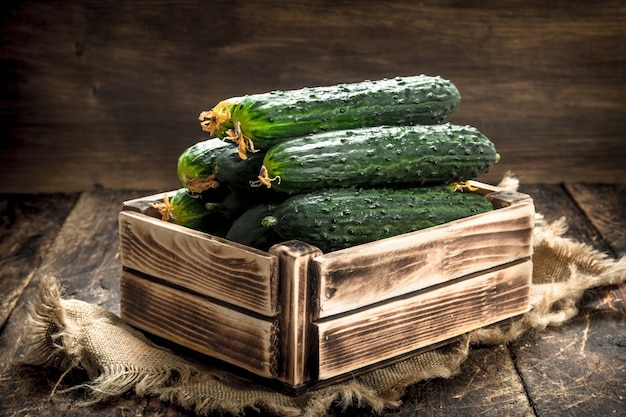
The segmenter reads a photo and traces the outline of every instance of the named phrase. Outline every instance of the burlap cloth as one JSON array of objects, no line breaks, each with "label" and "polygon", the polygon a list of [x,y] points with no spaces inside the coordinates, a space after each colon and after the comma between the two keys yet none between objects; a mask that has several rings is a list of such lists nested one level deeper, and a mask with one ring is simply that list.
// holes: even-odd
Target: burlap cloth
[{"label": "burlap cloth", "polygon": [[[564,219],[548,225],[541,215],[537,215],[534,234],[533,281],[531,292],[531,310],[504,326],[479,329],[464,336],[461,341],[449,346],[428,352],[350,380],[296,396],[290,396],[239,377],[226,371],[193,362],[168,350],[156,346],[140,333],[126,325],[120,318],[101,307],[77,300],[63,299],[61,291],[54,277],[42,277],[38,298],[33,301],[30,323],[35,338],[26,361],[32,365],[57,367],[64,371],[53,391],[53,396],[70,389],[83,388],[89,391],[91,400],[85,404],[93,403],[134,390],[137,396],[155,395],[202,415],[215,411],[239,414],[249,407],[279,416],[323,416],[332,404],[367,406],[376,412],[398,407],[407,386],[431,378],[451,378],[457,371],[473,345],[502,344],[512,341],[531,329],[541,330],[548,326],[558,326],[577,314],[577,303],[586,289],[622,283],[626,277],[626,257],[616,260],[564,236],[567,228]],[[75,368],[82,368],[88,373],[89,382],[79,386],[63,387],[63,376]],[[510,179],[499,185],[512,189],[518,188],[516,180]]]}]

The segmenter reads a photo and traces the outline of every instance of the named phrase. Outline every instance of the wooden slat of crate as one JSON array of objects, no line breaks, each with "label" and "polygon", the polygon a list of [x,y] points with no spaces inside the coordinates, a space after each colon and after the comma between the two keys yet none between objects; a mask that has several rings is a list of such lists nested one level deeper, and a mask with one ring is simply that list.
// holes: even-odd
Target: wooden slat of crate
[{"label": "wooden slat of crate", "polygon": [[132,211],[121,211],[119,215],[120,241],[122,264],[125,268],[132,269],[204,295],[221,300],[266,316],[275,316],[278,306],[278,260],[276,256],[203,233],[183,227]]},{"label": "wooden slat of crate", "polygon": [[277,344],[278,324],[276,320],[268,320],[251,316],[224,306],[216,304],[205,298],[123,271],[120,278],[121,315],[124,320],[133,326],[183,346],[235,365],[261,376],[271,378],[276,377],[277,367]]},{"label": "wooden slat of crate", "polygon": [[299,241],[293,240],[281,243],[270,248],[270,252],[277,255],[280,260],[280,280],[281,284],[280,299],[281,312],[279,316],[280,330],[280,363],[278,379],[290,387],[297,387],[311,380],[309,363],[311,360],[309,335],[312,314],[309,290],[309,265],[311,260],[322,253],[320,249],[312,245]]},{"label": "wooden slat of crate", "polygon": [[474,273],[528,257],[532,254],[532,235],[534,208],[530,197],[517,193],[495,193],[490,196],[498,210],[455,221],[427,229],[323,255],[313,260],[313,271],[316,276],[314,293],[319,294],[317,317],[322,318],[345,312]]},{"label": "wooden slat of crate", "polygon": [[532,262],[528,260],[501,269],[421,291],[410,297],[402,297],[381,305],[315,323],[319,345],[319,379],[324,380],[436,343],[527,311],[529,307],[529,293]]}]

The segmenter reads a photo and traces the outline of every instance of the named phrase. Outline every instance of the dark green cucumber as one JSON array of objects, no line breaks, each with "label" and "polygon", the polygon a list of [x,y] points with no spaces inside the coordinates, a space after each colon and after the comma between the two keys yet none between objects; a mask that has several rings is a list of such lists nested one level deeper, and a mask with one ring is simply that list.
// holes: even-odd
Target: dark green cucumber
[{"label": "dark green cucumber", "polygon": [[233,223],[226,235],[227,239],[262,250],[266,250],[274,244],[279,243],[281,239],[273,229],[262,225],[262,220],[266,217],[272,215],[279,205],[267,203],[257,205],[249,208],[240,215]]},{"label": "dark green cucumber", "polygon": [[218,232],[228,228],[225,224],[226,219],[222,212],[222,204],[214,201],[208,201],[203,195],[190,193],[186,188],[180,188],[170,197],[164,195],[163,201],[151,205],[160,212],[162,220],[193,229],[208,232]]},{"label": "dark green cucumber", "polygon": [[188,148],[179,156],[177,168],[178,177],[181,185],[193,193],[199,194],[211,188],[215,188],[220,185],[215,182],[215,176],[213,170],[214,162],[217,156],[226,150],[234,148],[231,143],[226,142],[217,138],[213,138],[208,140],[198,142]]},{"label": "dark green cucumber", "polygon": [[488,172],[499,158],[494,145],[487,137],[471,126],[447,125],[381,126],[331,132],[326,132],[289,140],[273,146],[265,155],[261,177],[264,184],[280,191],[291,193],[300,193],[323,188],[353,187],[404,186],[435,184],[446,184],[474,179]]},{"label": "dark green cucumber", "polygon": [[222,101],[209,111],[203,111],[199,116],[203,130],[222,138],[229,137],[239,145],[241,155],[244,159],[249,151],[256,149],[267,149],[287,138],[302,136],[317,132],[381,125],[437,124],[445,122],[457,111],[460,101],[459,91],[453,83],[438,76],[421,75],[320,87],[309,87],[296,90],[276,91],[233,98]]},{"label": "dark green cucumber", "polygon": [[328,190],[292,196],[279,205],[272,215],[263,220],[264,225],[272,228],[283,240],[296,239],[315,245],[325,252],[340,249],[438,225],[494,209],[491,203],[482,196],[474,193],[455,191],[453,186],[436,186],[401,189],[364,189],[358,190],[340,189]]},{"label": "dark green cucumber", "polygon": [[220,209],[222,212],[228,219],[233,220],[242,215],[245,211],[254,206],[265,204],[269,205],[272,204],[276,205],[286,199],[289,196],[283,193],[268,192],[267,190],[259,192],[258,190],[248,188],[247,190],[239,189],[234,189],[228,192],[226,196],[220,201]]},{"label": "dark green cucumber", "polygon": [[221,184],[227,185],[233,189],[251,191],[250,182],[257,180],[258,175],[263,163],[265,152],[259,152],[250,154],[248,158],[243,160],[239,157],[237,148],[233,146],[228,146],[230,147],[216,157],[213,164],[213,171],[215,175],[215,179]]}]

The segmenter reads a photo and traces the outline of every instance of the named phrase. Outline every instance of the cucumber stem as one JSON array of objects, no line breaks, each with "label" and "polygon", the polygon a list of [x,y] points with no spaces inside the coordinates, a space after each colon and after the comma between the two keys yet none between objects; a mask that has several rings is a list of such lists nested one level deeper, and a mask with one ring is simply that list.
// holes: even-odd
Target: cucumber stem
[{"label": "cucumber stem", "polygon": [[452,184],[454,191],[463,191],[467,190],[468,191],[477,191],[479,188],[472,185],[468,182],[464,181],[460,182],[456,182],[452,183]]},{"label": "cucumber stem", "polygon": [[241,128],[241,122],[237,121],[234,129],[229,129],[226,134],[236,145],[237,143],[239,157],[243,160],[247,160],[247,152],[257,152],[251,139],[243,135]]},{"label": "cucumber stem", "polygon": [[231,107],[237,106],[237,103],[229,100],[223,100],[210,110],[201,112],[199,118],[202,130],[208,132],[212,136],[217,136],[221,137],[225,134],[230,139],[238,146],[238,152],[241,159],[243,160],[247,159],[247,152],[257,152],[251,139],[243,135],[241,128],[241,122],[237,120],[234,124],[234,128],[226,129],[230,126],[233,126]]},{"label": "cucumber stem", "polygon": [[223,129],[223,125],[227,123],[231,120],[231,114],[230,107],[236,104],[236,103],[227,100],[223,100],[210,110],[201,112],[199,116],[202,130],[209,132],[212,136],[219,135]]},{"label": "cucumber stem", "polygon": [[150,206],[158,211],[161,216],[161,220],[165,221],[176,220],[172,213],[172,206],[170,202],[167,194],[163,194],[163,201],[159,203],[150,203]]},{"label": "cucumber stem", "polygon": [[209,176],[202,178],[197,177],[192,179],[187,178],[184,174],[182,175],[185,188],[186,188],[192,193],[196,194],[200,194],[205,191],[211,189],[215,189],[219,187],[220,183],[215,179],[216,177],[215,172]]},{"label": "cucumber stem", "polygon": [[268,228],[273,226],[277,224],[278,223],[278,219],[276,217],[272,216],[267,216],[263,218],[261,222],[261,225]]},{"label": "cucumber stem", "polygon": [[268,188],[271,188],[271,183],[274,181],[278,181],[278,184],[280,184],[281,180],[280,176],[276,176],[270,179],[267,168],[263,165],[260,170],[257,181],[250,181],[250,187],[259,187],[264,185]]}]

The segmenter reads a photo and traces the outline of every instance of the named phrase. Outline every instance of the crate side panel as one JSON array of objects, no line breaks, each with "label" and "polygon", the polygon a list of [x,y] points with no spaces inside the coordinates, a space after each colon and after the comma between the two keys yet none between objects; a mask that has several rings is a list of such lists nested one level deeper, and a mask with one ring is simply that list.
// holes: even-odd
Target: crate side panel
[{"label": "crate side panel", "polygon": [[531,201],[526,200],[518,204],[423,230],[323,255],[315,259],[316,274],[319,278],[316,291],[319,295],[317,316],[322,318],[349,311],[494,267],[532,256],[532,233],[534,214],[534,207]]},{"label": "crate side panel", "polygon": [[265,377],[274,377],[277,361],[277,349],[276,344],[278,328],[275,320],[265,320],[247,315],[213,303],[202,297],[139,277],[127,271],[123,271],[120,280],[121,304],[121,315],[124,320],[133,326],[195,351],[211,356]]},{"label": "crate side panel", "polygon": [[387,303],[349,314],[315,323],[319,336],[319,380],[327,379],[437,343],[527,311],[529,307],[529,293],[532,261],[518,262],[504,268],[430,289],[423,290],[408,298],[395,299]]},{"label": "crate side panel", "polygon": [[276,315],[278,300],[278,257],[260,251],[250,250],[219,238],[131,211],[122,211],[119,216],[120,238],[120,247],[123,266],[160,279],[200,294],[221,300],[266,316]]}]

